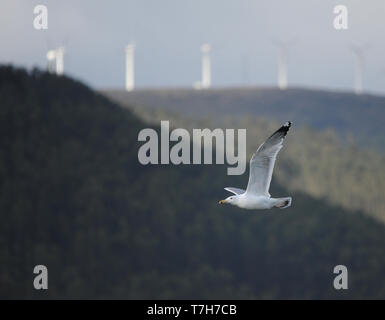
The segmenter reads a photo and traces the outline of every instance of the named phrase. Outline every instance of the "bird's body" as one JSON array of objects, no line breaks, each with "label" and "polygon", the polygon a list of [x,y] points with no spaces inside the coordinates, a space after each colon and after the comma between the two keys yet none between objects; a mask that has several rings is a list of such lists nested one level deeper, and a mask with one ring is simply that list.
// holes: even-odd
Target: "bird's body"
[{"label": "bird's body", "polygon": [[[267,196],[261,195],[257,195],[244,193],[244,194],[237,195],[235,198],[234,205],[244,209],[270,209],[274,207],[280,207],[282,208],[291,203],[291,197],[285,198],[272,198]],[[284,202],[287,201],[287,203]]]},{"label": "bird's body", "polygon": [[287,122],[272,135],[259,147],[250,160],[250,170],[248,186],[246,190],[232,187],[227,187],[224,189],[235,194],[224,200],[222,200],[218,203],[228,203],[244,209],[270,209],[275,207],[283,209],[291,206],[292,199],[291,197],[279,198],[271,198],[269,191],[270,184],[277,154],[282,147],[284,139],[291,125],[291,122]]}]

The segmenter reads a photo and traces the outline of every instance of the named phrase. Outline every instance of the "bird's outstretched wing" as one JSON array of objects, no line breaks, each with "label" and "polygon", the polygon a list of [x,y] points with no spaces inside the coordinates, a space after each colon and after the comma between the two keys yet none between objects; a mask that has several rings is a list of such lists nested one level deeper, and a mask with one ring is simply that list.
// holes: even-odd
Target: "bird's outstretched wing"
[{"label": "bird's outstretched wing", "polygon": [[246,192],[246,190],[238,188],[232,187],[225,187],[224,189],[228,191],[237,195],[242,194]]},{"label": "bird's outstretched wing", "polygon": [[288,131],[291,126],[291,122],[287,122],[282,126],[265,141],[257,150],[253,155],[250,161],[250,171],[248,184],[246,192],[252,194],[270,196],[269,191],[272,175],[277,154],[283,145],[283,141]]}]

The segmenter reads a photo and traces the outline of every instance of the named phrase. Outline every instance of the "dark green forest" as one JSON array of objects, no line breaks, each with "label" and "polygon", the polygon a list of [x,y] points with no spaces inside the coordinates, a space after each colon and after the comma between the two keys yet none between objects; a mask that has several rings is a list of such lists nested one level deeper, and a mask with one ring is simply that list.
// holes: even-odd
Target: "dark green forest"
[{"label": "dark green forest", "polygon": [[148,89],[129,92],[122,90],[102,90],[104,94],[123,105],[141,105],[154,109],[162,108],[167,110],[181,112],[190,115],[211,116],[218,117],[229,116],[233,118],[246,117],[261,117],[281,122],[285,122],[289,118],[295,120],[296,126],[309,126],[315,129],[322,129],[333,128],[344,138],[353,139],[362,146],[366,148],[379,148],[385,151],[385,129],[384,125],[385,111],[385,97],[366,94],[358,95],[347,92],[338,92],[299,88],[290,88],[286,90],[281,90],[277,88],[261,87],[242,87],[236,88],[212,89],[208,90],[178,89]]},{"label": "dark green forest", "polygon": [[385,223],[385,201],[383,196],[385,188],[385,171],[383,165],[385,161],[385,128],[382,121],[385,116],[385,97],[378,96],[304,89],[292,89],[284,90],[257,87],[201,90],[183,89],[148,89],[129,92],[121,90],[103,90],[103,94],[132,111],[145,121],[159,125],[160,120],[169,119],[174,127],[188,128],[190,132],[194,128],[247,128],[247,148],[249,158],[266,136],[266,132],[271,132],[288,119],[294,120],[294,125],[290,133],[296,137],[285,142],[287,146],[279,156],[281,163],[274,171],[275,178],[290,191],[299,191],[319,199],[326,199],[331,203],[350,210],[359,210]]},{"label": "dark green forest", "polygon": [[[190,298],[213,299],[361,299],[385,297],[385,225],[361,212],[344,208],[300,191],[293,192],[286,189],[273,179],[271,194],[279,196],[293,195],[293,205],[289,209],[252,212],[228,206],[219,206],[217,201],[227,195],[222,187],[247,185],[247,176],[227,176],[225,165],[199,166],[145,166],[138,164],[137,153],[140,146],[137,136],[140,129],[154,126],[79,82],[64,76],[59,77],[37,70],[28,71],[10,66],[0,66],[0,298],[43,299],[110,298],[133,299],[183,299]],[[33,267],[38,264],[47,265],[49,272],[49,290],[33,290]],[[339,264],[346,265],[349,271],[349,289],[336,291],[333,287],[333,267]]]},{"label": "dark green forest", "polygon": [[[385,201],[383,196],[385,188],[385,171],[383,165],[385,161],[385,153],[380,150],[368,149],[351,141],[347,141],[341,137],[332,125],[324,130],[318,130],[305,126],[301,126],[295,123],[291,130],[290,138],[285,141],[285,147],[279,155],[279,165],[275,167],[274,174],[275,181],[284,185],[289,192],[302,192],[318,199],[325,199],[329,202],[352,211],[358,210],[385,223]],[[240,117],[223,116],[219,112],[211,116],[187,115],[181,111],[175,112],[159,107],[155,109],[142,105],[128,108],[145,121],[157,125],[164,119],[168,119],[173,128],[186,128],[192,135],[192,128],[247,128],[247,158],[249,159],[260,143],[264,141],[267,132],[274,132],[282,123],[264,118],[251,115]],[[291,119],[290,114],[286,114],[286,119]]]}]

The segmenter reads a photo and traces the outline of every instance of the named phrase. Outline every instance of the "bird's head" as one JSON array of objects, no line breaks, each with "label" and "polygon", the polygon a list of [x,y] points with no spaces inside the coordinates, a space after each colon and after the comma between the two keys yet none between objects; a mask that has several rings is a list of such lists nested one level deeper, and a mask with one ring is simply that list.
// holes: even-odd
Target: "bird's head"
[{"label": "bird's head", "polygon": [[227,198],[223,200],[221,200],[220,199],[219,204],[230,204],[235,205],[238,199],[238,198],[235,194],[234,196],[230,196]]}]

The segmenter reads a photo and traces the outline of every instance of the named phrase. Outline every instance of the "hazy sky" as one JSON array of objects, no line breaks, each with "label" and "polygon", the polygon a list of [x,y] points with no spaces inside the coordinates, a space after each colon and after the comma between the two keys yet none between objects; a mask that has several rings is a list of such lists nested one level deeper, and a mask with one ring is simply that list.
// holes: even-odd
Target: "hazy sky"
[{"label": "hazy sky", "polygon": [[[114,0],[110,1],[72,0],[62,1],[0,0],[0,63],[13,63],[21,66],[46,68],[46,53],[48,49],[64,44],[66,48],[65,72],[97,88],[124,87],[124,46],[133,39],[136,44],[136,87],[189,87],[200,78],[201,63],[200,46],[204,41],[212,44],[212,86],[253,85],[275,85],[277,76],[277,49],[273,44],[273,39],[294,40],[295,44],[290,51],[288,72],[289,85],[350,90],[353,86],[354,60],[349,47],[350,43],[364,44],[369,43],[370,47],[365,55],[364,88],[372,92],[385,93],[385,0],[339,0],[174,0]],[[333,7],[339,4],[347,5],[349,12],[349,29],[337,31],[333,26]],[[33,9],[38,3],[48,6],[48,30],[34,30],[33,25]]]}]

